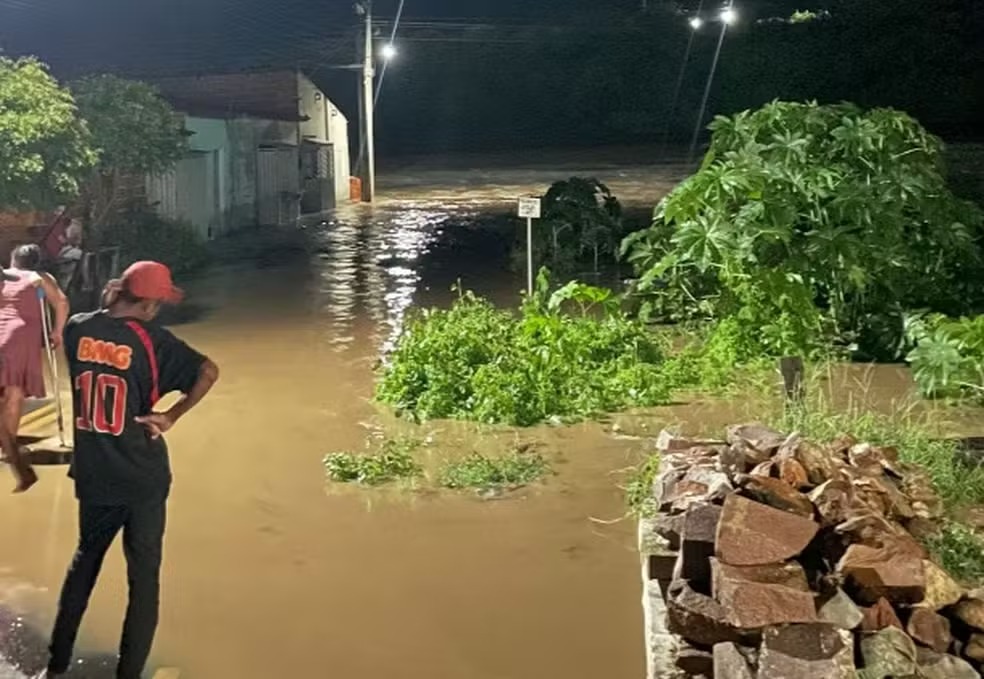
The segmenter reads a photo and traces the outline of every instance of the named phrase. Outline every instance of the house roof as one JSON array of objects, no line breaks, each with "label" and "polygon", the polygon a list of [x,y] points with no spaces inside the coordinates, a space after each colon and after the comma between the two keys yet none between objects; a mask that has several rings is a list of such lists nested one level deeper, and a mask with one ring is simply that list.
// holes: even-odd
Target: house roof
[{"label": "house roof", "polygon": [[271,71],[160,78],[149,80],[176,109],[192,116],[225,118],[247,116],[280,121],[299,122],[306,119],[299,114],[297,73],[293,71]]}]

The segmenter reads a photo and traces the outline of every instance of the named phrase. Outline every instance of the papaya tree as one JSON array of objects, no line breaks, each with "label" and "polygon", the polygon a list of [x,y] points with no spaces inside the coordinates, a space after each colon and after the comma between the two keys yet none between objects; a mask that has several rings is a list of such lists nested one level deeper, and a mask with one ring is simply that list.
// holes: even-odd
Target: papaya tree
[{"label": "papaya tree", "polygon": [[[714,120],[711,146],[699,170],[672,191],[656,208],[652,228],[628,237],[622,251],[637,268],[637,290],[650,295],[659,314],[696,312],[720,319],[738,314],[761,325],[781,315],[799,330],[778,335],[798,338],[786,351],[801,350],[807,326],[850,345],[859,344],[881,359],[898,353],[905,310],[928,309],[954,315],[971,312],[984,303],[982,280],[982,213],[977,206],[954,196],[947,184],[942,142],[905,113],[889,109],[864,110],[852,104],[824,105],[775,101],[760,109]],[[766,327],[749,328],[757,337],[769,333]],[[820,311],[824,323],[815,322]]]}]

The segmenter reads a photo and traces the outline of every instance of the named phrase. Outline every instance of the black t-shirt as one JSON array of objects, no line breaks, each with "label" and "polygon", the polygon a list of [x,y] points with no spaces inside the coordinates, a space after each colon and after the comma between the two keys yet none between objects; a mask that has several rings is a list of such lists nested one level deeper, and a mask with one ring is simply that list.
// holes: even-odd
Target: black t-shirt
[{"label": "black t-shirt", "polygon": [[160,397],[173,391],[187,393],[196,382],[204,357],[162,327],[132,319],[114,318],[103,311],[73,316],[65,327],[65,343],[73,389],[75,449],[70,474],[75,480],[77,498],[96,504],[118,505],[166,498],[170,488],[171,476],[166,444],[162,438],[152,439],[144,426],[135,421],[136,417],[149,414]]}]

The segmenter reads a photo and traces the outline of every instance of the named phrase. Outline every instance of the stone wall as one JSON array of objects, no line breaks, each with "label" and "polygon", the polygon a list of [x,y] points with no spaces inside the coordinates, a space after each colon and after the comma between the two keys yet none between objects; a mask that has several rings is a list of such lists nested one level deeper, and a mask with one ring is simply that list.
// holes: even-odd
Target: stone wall
[{"label": "stone wall", "polygon": [[692,441],[664,432],[657,443],[662,462],[652,488],[656,515],[639,521],[648,678],[704,677],[708,679],[822,679],[918,677],[925,679],[977,679],[984,660],[984,591],[966,591],[936,564],[916,536],[926,536],[938,529],[944,510],[923,469],[901,462],[896,449],[869,445],[846,436],[822,446],[755,424],[732,427],[723,441]]}]

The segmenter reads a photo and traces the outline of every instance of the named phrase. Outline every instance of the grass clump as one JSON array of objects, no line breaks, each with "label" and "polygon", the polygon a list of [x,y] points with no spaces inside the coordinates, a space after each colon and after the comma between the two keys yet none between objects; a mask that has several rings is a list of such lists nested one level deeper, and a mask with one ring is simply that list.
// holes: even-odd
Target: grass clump
[{"label": "grass clump", "polygon": [[947,522],[938,534],[927,539],[925,544],[937,558],[940,564],[955,578],[962,583],[974,585],[984,582],[984,536],[967,525],[956,522]]},{"label": "grass clump", "polygon": [[629,474],[628,481],[624,487],[625,499],[629,515],[639,518],[647,518],[655,516],[658,510],[653,493],[653,484],[660,465],[660,454],[650,456]]},{"label": "grass clump", "polygon": [[323,461],[329,480],[342,483],[355,483],[372,486],[379,485],[396,480],[417,477],[423,472],[411,453],[420,445],[417,441],[406,439],[390,439],[385,441],[378,452],[369,454],[357,454],[349,452],[336,452],[327,455]]},{"label": "grass clump", "polygon": [[376,399],[417,420],[444,418],[472,420],[492,424],[527,426],[553,419],[579,419],[632,407],[660,405],[669,401],[673,378],[663,373],[665,342],[639,322],[624,315],[613,292],[573,282],[550,295],[547,275],[541,272],[535,294],[525,300],[519,315],[495,309],[489,302],[465,292],[449,310],[429,310],[410,322],[382,374],[376,390]]},{"label": "grass clump", "polygon": [[446,463],[440,473],[440,486],[451,489],[460,489],[471,488],[480,490],[493,489],[513,489],[533,483],[548,474],[551,468],[549,462],[541,455],[537,453],[513,452],[500,457],[490,457],[476,453],[462,459]]}]

